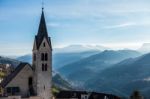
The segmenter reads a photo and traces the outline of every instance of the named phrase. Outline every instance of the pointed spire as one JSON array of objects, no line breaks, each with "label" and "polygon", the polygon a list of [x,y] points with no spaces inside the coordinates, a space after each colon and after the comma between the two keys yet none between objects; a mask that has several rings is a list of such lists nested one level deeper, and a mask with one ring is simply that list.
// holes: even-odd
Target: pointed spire
[{"label": "pointed spire", "polygon": [[43,38],[44,37],[48,37],[47,29],[44,15],[44,10],[43,12],[44,8],[42,6],[42,11],[41,18],[38,31],[38,35],[36,36],[39,36]]},{"label": "pointed spire", "polygon": [[42,6],[42,12],[39,26],[38,32],[39,33],[35,36],[37,49],[39,48],[44,38],[46,38],[48,42],[50,47],[51,47],[51,44],[50,37],[48,37],[47,26],[46,28],[46,23],[44,15],[44,9]]}]

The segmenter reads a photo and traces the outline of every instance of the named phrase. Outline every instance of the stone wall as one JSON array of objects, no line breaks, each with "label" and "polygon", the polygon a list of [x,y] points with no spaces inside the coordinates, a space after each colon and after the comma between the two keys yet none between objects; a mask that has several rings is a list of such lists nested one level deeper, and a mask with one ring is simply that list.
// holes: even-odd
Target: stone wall
[{"label": "stone wall", "polygon": [[[39,49],[38,50],[36,49],[33,50],[33,54],[36,54],[36,58],[35,62],[33,59],[33,64],[35,67],[34,78],[35,76],[34,81],[35,81],[34,83],[34,87],[37,92],[37,95],[42,97],[44,99],[50,99],[51,95],[52,97],[51,90],[51,86],[52,70],[52,52],[47,40],[46,41],[45,37],[41,44]],[[41,54],[43,53],[47,53],[48,55],[48,60],[46,61],[42,61],[41,58]],[[42,64],[47,64],[47,71],[42,71]],[[45,42],[45,46],[43,46],[44,44]]]},{"label": "stone wall", "polygon": [[[20,89],[20,93],[17,94],[20,95],[23,97],[27,97],[29,93],[29,89],[28,82],[29,77],[32,77],[33,76],[33,72],[29,65],[27,65],[16,75],[17,76],[13,78],[11,82],[10,80],[10,83],[4,88],[11,87],[19,87]],[[8,94],[7,94],[8,96],[10,95]],[[6,92],[6,89],[5,90]]]}]

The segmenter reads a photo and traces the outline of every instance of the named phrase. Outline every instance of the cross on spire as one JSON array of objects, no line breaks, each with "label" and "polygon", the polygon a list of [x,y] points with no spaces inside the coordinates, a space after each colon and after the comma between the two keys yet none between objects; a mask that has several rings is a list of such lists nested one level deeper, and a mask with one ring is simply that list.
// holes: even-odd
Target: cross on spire
[{"label": "cross on spire", "polygon": [[44,0],[42,0],[42,11],[44,8]]}]

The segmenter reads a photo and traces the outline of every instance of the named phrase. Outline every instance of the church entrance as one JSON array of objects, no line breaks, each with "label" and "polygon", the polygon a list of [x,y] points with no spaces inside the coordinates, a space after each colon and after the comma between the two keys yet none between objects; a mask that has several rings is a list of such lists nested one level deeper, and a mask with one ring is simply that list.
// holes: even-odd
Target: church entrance
[{"label": "church entrance", "polygon": [[31,86],[33,81],[32,82],[32,77],[29,77],[29,86]]}]

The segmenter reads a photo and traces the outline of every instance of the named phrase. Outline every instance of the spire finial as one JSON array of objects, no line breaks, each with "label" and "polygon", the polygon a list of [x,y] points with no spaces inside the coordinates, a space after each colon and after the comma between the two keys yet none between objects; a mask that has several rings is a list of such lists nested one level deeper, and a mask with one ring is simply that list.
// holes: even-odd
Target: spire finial
[{"label": "spire finial", "polygon": [[42,12],[44,9],[44,0],[42,0]]}]

